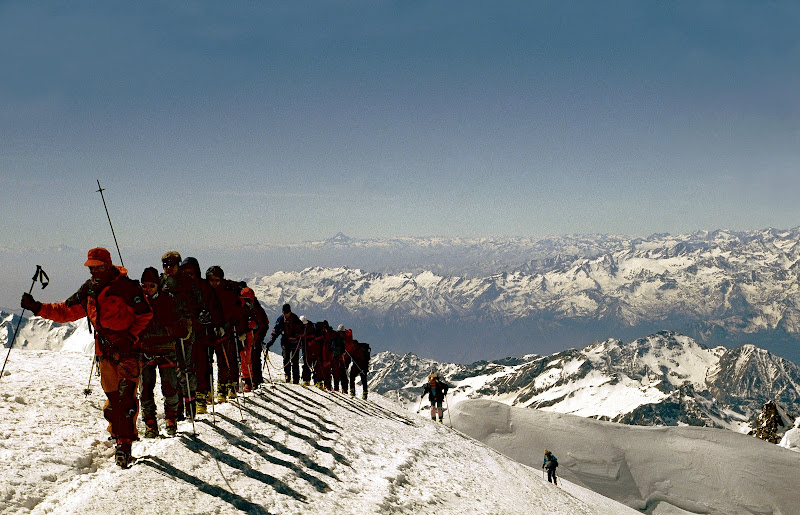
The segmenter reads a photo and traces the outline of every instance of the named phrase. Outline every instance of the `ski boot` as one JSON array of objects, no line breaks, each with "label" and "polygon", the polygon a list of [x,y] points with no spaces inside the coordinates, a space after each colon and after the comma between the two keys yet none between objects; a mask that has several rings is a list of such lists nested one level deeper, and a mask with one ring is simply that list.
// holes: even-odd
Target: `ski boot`
[{"label": "ski boot", "polygon": [[175,436],[177,432],[177,421],[174,419],[167,419],[166,422],[166,429],[165,431],[168,436]]},{"label": "ski boot", "polygon": [[157,438],[159,435],[159,431],[157,423],[155,419],[149,419],[145,420],[146,430],[143,438]]},{"label": "ski boot", "polygon": [[303,381],[302,384],[302,386],[310,386],[310,381]]},{"label": "ski boot", "polygon": [[194,421],[196,417],[196,401],[194,397],[190,399],[185,399],[185,405],[186,419],[191,420],[189,421]]},{"label": "ski boot", "polygon": [[355,398],[355,390],[352,390],[350,393],[350,397],[353,398]]},{"label": "ski boot", "polygon": [[121,468],[126,469],[135,461],[131,453],[131,441],[129,440],[117,439],[116,443],[115,460],[116,465]]},{"label": "ski boot", "polygon": [[179,393],[178,397],[177,418],[178,421],[182,421],[185,420],[184,411],[185,406],[184,405],[184,397]]},{"label": "ski boot", "polygon": [[197,394],[196,401],[196,414],[207,414],[207,399],[204,393],[201,392]]},{"label": "ski boot", "polygon": [[237,398],[238,396],[236,392],[236,383],[230,383],[228,386],[227,396],[228,400]]},{"label": "ski boot", "polygon": [[363,400],[367,400],[368,396],[367,390],[366,392],[365,390],[362,394],[362,398]]},{"label": "ski boot", "polygon": [[253,389],[252,388],[252,383],[250,379],[244,379],[244,383],[242,391],[245,393],[251,393]]},{"label": "ski boot", "polygon": [[226,402],[227,400],[227,385],[225,384],[221,384],[218,386],[218,390],[216,400],[217,404],[221,404]]}]

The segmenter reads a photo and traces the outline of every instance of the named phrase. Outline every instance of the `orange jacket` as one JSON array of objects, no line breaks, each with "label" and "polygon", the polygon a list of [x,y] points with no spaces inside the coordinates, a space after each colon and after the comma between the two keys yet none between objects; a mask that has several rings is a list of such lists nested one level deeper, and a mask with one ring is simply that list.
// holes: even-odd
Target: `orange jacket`
[{"label": "orange jacket", "polygon": [[139,335],[153,317],[152,311],[138,282],[128,278],[126,270],[117,266],[119,273],[107,286],[98,287],[90,280],[86,281],[77,292],[64,302],[58,303],[44,303],[37,315],[60,323],[75,321],[87,316],[95,328],[95,351],[98,356],[108,353],[131,353]]}]

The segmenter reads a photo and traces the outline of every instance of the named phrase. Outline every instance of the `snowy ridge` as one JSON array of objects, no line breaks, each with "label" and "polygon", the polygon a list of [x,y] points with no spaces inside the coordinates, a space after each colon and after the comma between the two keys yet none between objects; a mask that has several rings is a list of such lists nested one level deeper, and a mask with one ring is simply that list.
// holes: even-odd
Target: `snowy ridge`
[{"label": "snowy ridge", "polygon": [[[215,424],[211,414],[199,416],[196,436],[191,436],[191,422],[180,422],[178,437],[134,441],[133,452],[139,459],[132,467],[123,471],[113,464],[113,446],[107,439],[100,408],[104,397],[98,386],[87,399],[82,393],[89,360],[79,353],[20,350],[0,384],[0,513],[105,513],[132,514],[145,513],[294,514],[321,513],[541,513],[586,514],[626,513],[628,508],[578,486],[553,487],[542,480],[540,473],[446,427],[414,416],[376,394],[369,402],[300,386],[281,384],[247,397],[240,408],[229,403],[217,406]],[[41,381],[43,370],[49,380]]]},{"label": "snowy ridge", "polygon": [[[449,403],[480,398],[498,401],[509,405],[577,415],[638,425],[691,425],[723,428],[741,432],[754,431],[757,417],[766,401],[774,401],[787,413],[788,421],[800,416],[800,367],[751,345],[729,350],[722,347],[708,348],[681,334],[662,332],[626,343],[613,339],[594,343],[580,350],[571,350],[544,357],[534,355],[469,365],[442,364],[410,354],[402,356],[386,352],[375,356],[373,365],[372,388],[414,410],[418,408],[419,395],[428,374],[437,370],[452,386]],[[730,363],[738,369],[738,374],[729,372]]]}]

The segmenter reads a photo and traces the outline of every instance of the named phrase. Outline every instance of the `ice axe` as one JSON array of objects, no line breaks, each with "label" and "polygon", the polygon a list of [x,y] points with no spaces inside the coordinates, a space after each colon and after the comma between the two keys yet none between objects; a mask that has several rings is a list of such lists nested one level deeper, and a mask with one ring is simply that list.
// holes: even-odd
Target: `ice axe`
[{"label": "ice axe", "polygon": [[[49,278],[40,265],[36,265],[36,270],[32,279],[32,283],[27,295],[31,295],[33,288],[37,281],[40,283],[43,290],[49,283]],[[25,309],[23,309],[21,313],[14,333],[11,341],[8,347],[9,349],[2,367],[0,370],[0,380],[3,376],[4,370],[17,336]]]}]

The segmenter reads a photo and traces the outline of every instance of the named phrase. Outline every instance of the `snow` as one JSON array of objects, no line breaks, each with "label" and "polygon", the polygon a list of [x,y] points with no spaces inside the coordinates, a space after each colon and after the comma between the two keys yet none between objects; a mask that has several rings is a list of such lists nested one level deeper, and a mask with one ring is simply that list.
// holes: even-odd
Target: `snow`
[{"label": "snow", "polygon": [[[92,377],[91,394],[84,397],[92,359],[82,352],[63,352],[13,349],[0,388],[0,513],[221,513],[535,513],[592,514],[625,513],[628,509],[578,485],[553,486],[544,481],[537,467],[529,468],[450,428],[414,415],[374,393],[368,402],[297,385],[277,384],[247,396],[239,406],[228,403],[217,406],[216,415],[199,415],[194,436],[190,422],[180,422],[178,437],[135,441],[132,451],[139,460],[125,471],[113,464],[113,445],[108,439],[101,410],[104,397],[96,377]],[[272,353],[269,365],[278,364],[279,357]]]},{"label": "snow", "polygon": [[652,427],[630,426],[569,415],[507,406],[498,402],[481,399],[461,402],[452,407],[453,426],[519,462],[535,467],[541,467],[543,449],[550,449],[559,459],[559,474],[565,479],[617,500],[646,513],[762,513],[781,514],[800,513],[797,493],[800,489],[800,454],[749,436],[726,430],[697,427]]},{"label": "snow", "polygon": [[780,443],[779,444],[780,446],[793,451],[800,452],[800,417],[795,422],[792,428],[785,433]]}]

